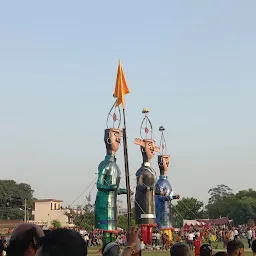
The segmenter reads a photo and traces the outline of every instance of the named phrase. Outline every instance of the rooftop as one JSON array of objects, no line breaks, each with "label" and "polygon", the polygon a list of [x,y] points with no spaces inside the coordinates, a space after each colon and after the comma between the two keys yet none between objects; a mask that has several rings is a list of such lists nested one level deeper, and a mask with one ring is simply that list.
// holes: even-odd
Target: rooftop
[{"label": "rooftop", "polygon": [[62,200],[52,199],[38,199],[40,200],[35,200],[35,202],[60,202],[58,203],[64,202]]}]

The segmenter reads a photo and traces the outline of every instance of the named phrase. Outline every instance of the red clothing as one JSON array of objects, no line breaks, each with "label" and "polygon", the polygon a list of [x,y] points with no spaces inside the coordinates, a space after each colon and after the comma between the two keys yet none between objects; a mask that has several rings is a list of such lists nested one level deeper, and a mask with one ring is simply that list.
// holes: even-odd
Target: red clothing
[{"label": "red clothing", "polygon": [[201,241],[203,236],[203,233],[201,233],[200,236],[201,237],[199,237],[194,241],[195,251],[195,256],[199,256],[200,254]]}]

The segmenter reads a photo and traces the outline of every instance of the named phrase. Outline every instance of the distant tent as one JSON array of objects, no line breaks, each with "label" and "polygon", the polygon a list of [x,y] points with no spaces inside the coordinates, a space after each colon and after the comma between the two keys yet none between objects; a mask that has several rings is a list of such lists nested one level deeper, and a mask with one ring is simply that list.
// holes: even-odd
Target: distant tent
[{"label": "distant tent", "polygon": [[210,228],[210,226],[217,225],[225,225],[231,222],[233,222],[232,221],[225,217],[226,218],[212,219],[205,219],[187,220],[183,220],[183,226],[184,230],[188,230],[192,227],[196,227],[200,228],[201,227]]},{"label": "distant tent", "polygon": [[199,219],[196,221],[207,223],[205,224],[214,225],[222,225],[229,224],[229,223],[233,221],[231,220],[230,220],[226,217],[222,217],[224,218],[212,219]]}]

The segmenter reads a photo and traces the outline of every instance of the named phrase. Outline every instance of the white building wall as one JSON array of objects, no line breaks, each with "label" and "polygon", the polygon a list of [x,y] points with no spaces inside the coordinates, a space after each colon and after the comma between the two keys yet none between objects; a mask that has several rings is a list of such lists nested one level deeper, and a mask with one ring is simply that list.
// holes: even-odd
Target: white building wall
[{"label": "white building wall", "polygon": [[57,220],[60,221],[60,222],[63,227],[67,227],[69,225],[68,221],[68,217],[64,214],[70,210],[66,209],[61,209],[61,203],[53,200],[51,201],[43,200],[39,201],[41,200],[35,202],[35,209],[33,212],[34,216],[34,220],[37,221],[47,223],[47,227],[50,227],[53,220]]}]

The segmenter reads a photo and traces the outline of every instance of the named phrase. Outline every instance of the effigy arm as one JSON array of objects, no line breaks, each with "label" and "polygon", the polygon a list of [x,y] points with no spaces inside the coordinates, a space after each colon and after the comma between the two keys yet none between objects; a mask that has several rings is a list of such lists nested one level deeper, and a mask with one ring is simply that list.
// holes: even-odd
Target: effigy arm
[{"label": "effigy arm", "polygon": [[155,195],[161,195],[161,191],[159,189],[155,188]]},{"label": "effigy arm", "polygon": [[127,189],[122,188],[118,188],[118,193],[117,191],[118,195],[127,194]]},{"label": "effigy arm", "polygon": [[107,192],[110,191],[114,191],[118,188],[117,187],[116,185],[98,185],[97,183],[97,189],[101,191]]},{"label": "effigy arm", "polygon": [[162,195],[164,196],[159,197],[159,200],[164,201],[169,201],[177,199],[179,199],[179,195],[171,196],[172,195],[166,196]]}]

